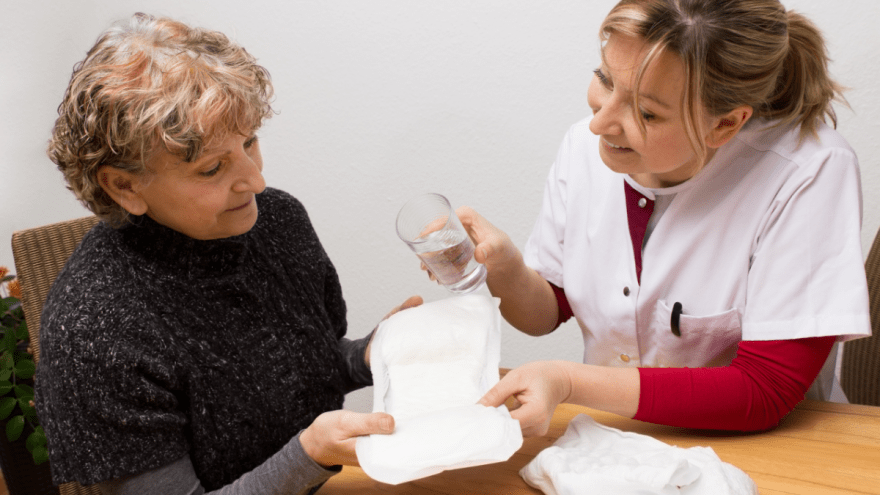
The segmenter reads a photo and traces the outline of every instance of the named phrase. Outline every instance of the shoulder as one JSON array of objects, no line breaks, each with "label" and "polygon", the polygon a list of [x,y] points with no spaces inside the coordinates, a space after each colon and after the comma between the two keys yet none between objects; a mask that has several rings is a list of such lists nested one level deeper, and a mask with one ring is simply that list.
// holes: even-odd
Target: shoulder
[{"label": "shoulder", "polygon": [[257,198],[259,210],[259,219],[251,234],[253,239],[257,240],[259,245],[277,254],[284,252],[298,256],[304,256],[308,253],[313,253],[323,259],[326,255],[305,207],[297,198],[281,190],[270,188],[266,188]]},{"label": "shoulder", "polygon": [[279,209],[290,209],[305,212],[304,205],[296,198],[292,195],[282,190],[269,187],[266,187],[264,191],[256,196],[258,204],[261,208],[267,208],[272,210]]},{"label": "shoulder", "polygon": [[281,190],[268,187],[256,197],[259,211],[259,218],[257,226],[266,229],[299,229],[304,228],[311,231],[311,223],[306,208],[298,199],[286,192]]},{"label": "shoulder", "polygon": [[802,139],[800,135],[800,128],[796,126],[774,126],[774,122],[759,120],[752,123],[737,136],[737,140],[744,145],[756,151],[773,155],[789,163],[792,167],[806,171],[818,168],[831,161],[841,167],[858,167],[858,161],[854,150],[842,135],[825,123],[820,123],[815,135],[809,135]]},{"label": "shoulder", "polygon": [[139,330],[151,326],[153,305],[149,303],[142,286],[138,259],[126,250],[118,231],[100,222],[83,240],[73,253],[51,287],[43,309],[40,332],[41,350],[46,363],[54,357],[61,358],[61,354],[67,354],[79,352],[95,353],[95,358],[100,359],[99,354],[120,343],[120,332],[126,332],[138,338],[149,338],[148,333]]}]

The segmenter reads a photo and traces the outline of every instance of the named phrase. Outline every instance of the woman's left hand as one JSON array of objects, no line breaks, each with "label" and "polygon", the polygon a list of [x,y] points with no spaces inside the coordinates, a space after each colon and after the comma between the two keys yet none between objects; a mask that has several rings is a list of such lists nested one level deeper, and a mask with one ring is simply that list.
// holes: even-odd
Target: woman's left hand
[{"label": "woman's left hand", "polygon": [[[411,296],[400,305],[392,309],[382,320],[383,321],[387,319],[391,316],[400,311],[419,306],[424,302],[421,296]],[[364,357],[367,367],[370,367],[370,360],[372,341],[375,336],[375,332],[378,326],[373,330],[370,340],[366,348]]]}]

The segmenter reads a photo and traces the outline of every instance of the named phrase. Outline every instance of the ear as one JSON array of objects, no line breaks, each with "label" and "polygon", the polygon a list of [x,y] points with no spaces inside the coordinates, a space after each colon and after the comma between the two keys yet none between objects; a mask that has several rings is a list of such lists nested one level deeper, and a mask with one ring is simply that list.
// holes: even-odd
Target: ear
[{"label": "ear", "polygon": [[736,135],[753,114],[753,110],[751,106],[743,105],[726,114],[712,119],[712,126],[709,132],[706,136],[706,145],[710,148],[719,148],[725,144]]},{"label": "ear", "polygon": [[147,212],[148,206],[146,202],[139,193],[139,186],[142,182],[142,178],[127,171],[106,165],[99,168],[98,173],[98,177],[101,188],[118,204],[132,215],[142,215]]}]

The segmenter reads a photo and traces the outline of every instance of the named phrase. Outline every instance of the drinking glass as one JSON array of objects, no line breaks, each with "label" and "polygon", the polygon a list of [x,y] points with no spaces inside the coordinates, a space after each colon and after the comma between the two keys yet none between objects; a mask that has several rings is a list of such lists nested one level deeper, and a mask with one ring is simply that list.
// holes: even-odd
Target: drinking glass
[{"label": "drinking glass", "polygon": [[461,294],[472,292],[481,286],[486,280],[486,267],[474,260],[474,245],[446,197],[435,193],[427,193],[413,198],[404,205],[398,214],[396,224],[397,234],[424,263],[437,280],[451,292]]}]

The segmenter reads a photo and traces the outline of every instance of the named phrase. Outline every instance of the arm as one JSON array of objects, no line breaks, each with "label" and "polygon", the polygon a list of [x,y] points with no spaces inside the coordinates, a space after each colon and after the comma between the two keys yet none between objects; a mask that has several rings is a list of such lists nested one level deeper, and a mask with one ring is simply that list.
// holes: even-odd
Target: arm
[{"label": "arm", "polygon": [[[343,388],[344,394],[373,384],[370,363],[370,346],[377,327],[366,336],[362,338],[354,340],[345,337],[347,329],[346,306],[336,270],[329,258],[324,254],[325,269],[324,282],[324,308],[328,317],[328,322],[336,337],[346,373]],[[399,311],[420,305],[423,301],[420,296],[412,296],[400,305],[394,308],[384,316],[383,320]]]},{"label": "arm", "polygon": [[[209,495],[253,495],[269,493],[284,493],[297,494],[306,493],[312,488],[321,484],[338,472],[339,468],[324,468],[306,455],[297,436],[272,457],[231,484],[218,490],[209,492]],[[103,495],[203,495],[205,490],[197,476],[189,456],[188,455],[172,463],[150,471],[114,480],[99,483],[98,487]]]},{"label": "arm", "polygon": [[556,299],[549,283],[533,269],[525,265],[522,254],[513,244],[509,237],[486,220],[472,209],[466,206],[459,208],[456,212],[475,245],[475,260],[487,267],[487,284],[492,295],[501,299],[500,310],[505,319],[513,326],[527,334],[537,336],[549,333],[557,326],[557,308]]},{"label": "arm", "polygon": [[764,430],[775,426],[802,399],[827,358],[836,336],[780,341],[740,342],[737,356],[729,366],[713,368],[613,368],[558,361],[529,363],[512,371],[482,398],[481,403],[488,406],[499,406],[510,396],[515,399],[512,418],[520,420],[525,436],[545,435],[555,407],[562,402],[574,403],[644,421],[680,427],[750,431]]},{"label": "arm", "polygon": [[772,428],[800,402],[823,366],[835,341],[835,336],[777,341],[757,341],[741,342],[736,357],[729,366],[717,368],[673,369],[640,369],[641,395],[635,419],[656,423],[693,428],[756,431]]},{"label": "arm", "polygon": [[344,337],[339,339],[339,347],[347,374],[349,378],[346,382],[344,392],[347,393],[372,384],[372,376],[369,364],[365,359],[374,332],[371,333],[362,339],[352,340]]},{"label": "arm", "polygon": [[[321,415],[307,428],[287,443],[281,450],[261,464],[232,483],[218,490],[212,491],[207,495],[259,495],[269,493],[303,494],[322,484],[341,469],[339,465],[358,465],[355,450],[357,436],[375,433],[386,434],[393,432],[394,422],[391,416],[383,413],[361,414],[348,411],[332,411]],[[150,471],[97,484],[103,495],[201,495],[205,492],[188,455],[170,464]]]}]

